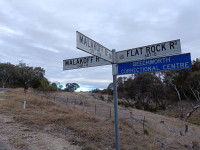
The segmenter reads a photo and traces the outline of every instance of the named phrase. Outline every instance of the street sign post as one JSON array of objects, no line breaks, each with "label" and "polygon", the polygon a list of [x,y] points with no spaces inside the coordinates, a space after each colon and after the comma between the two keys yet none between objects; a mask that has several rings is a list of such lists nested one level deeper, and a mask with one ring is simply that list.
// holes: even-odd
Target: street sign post
[{"label": "street sign post", "polygon": [[113,61],[112,56],[112,51],[110,50],[98,43],[88,37],[77,31],[76,33],[77,43],[77,48],[91,54],[99,57],[110,62],[112,62]]},{"label": "street sign post", "polygon": [[139,60],[152,58],[165,56],[179,54],[181,53],[181,49],[180,40],[172,40],[174,41],[170,41],[156,44],[140,47],[126,50],[117,52],[116,55],[117,59],[117,63],[122,63],[134,61]]},{"label": "street sign post", "polygon": [[110,62],[109,62],[96,56],[86,56],[88,57],[84,57],[69,59],[63,60],[63,70],[69,70],[82,68],[93,67],[98,66],[109,65],[112,63]]},{"label": "street sign post", "polygon": [[185,53],[187,54],[176,55],[172,56],[162,57],[151,59],[144,60],[131,62],[126,63],[118,64],[118,75],[129,74],[141,73],[148,72],[162,71],[171,70],[184,69],[191,68],[191,57],[190,53]]},{"label": "street sign post", "polygon": [[112,50],[113,58],[112,70],[113,78],[113,92],[114,108],[114,114],[115,118],[114,116],[115,120],[114,118],[115,124],[115,144],[116,150],[120,150],[119,132],[119,126],[118,111],[118,101],[117,86],[117,69],[116,71],[117,67],[116,61],[115,57],[116,59],[116,53],[115,49]]}]

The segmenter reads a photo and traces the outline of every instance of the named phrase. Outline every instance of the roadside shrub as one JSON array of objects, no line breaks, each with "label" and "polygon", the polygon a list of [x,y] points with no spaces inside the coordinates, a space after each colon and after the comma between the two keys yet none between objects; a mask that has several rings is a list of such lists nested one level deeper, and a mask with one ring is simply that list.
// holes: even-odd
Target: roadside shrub
[{"label": "roadside shrub", "polygon": [[138,102],[135,104],[135,108],[138,109],[142,109],[142,107],[141,103]]},{"label": "roadside shrub", "polygon": [[134,106],[135,105],[130,102],[124,101],[119,101],[118,104],[119,105],[126,107],[132,107],[133,109]]},{"label": "roadside shrub", "polygon": [[149,133],[147,129],[144,129],[143,132],[145,135],[149,135]]}]

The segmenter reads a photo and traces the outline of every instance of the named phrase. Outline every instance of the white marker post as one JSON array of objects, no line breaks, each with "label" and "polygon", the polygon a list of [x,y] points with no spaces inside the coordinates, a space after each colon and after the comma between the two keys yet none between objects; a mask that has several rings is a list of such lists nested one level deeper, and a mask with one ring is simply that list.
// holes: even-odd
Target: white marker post
[{"label": "white marker post", "polygon": [[24,101],[23,109],[25,110],[26,108],[26,101]]}]

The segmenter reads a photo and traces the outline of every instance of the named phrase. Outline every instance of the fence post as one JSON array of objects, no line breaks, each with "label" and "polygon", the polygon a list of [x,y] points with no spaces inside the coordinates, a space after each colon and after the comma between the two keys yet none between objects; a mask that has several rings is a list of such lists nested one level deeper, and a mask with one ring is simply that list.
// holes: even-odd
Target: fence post
[{"label": "fence post", "polygon": [[85,111],[85,107],[84,109],[85,105],[83,100],[82,106],[83,104],[83,111]]},{"label": "fence post", "polygon": [[74,105],[74,109],[76,105],[76,100],[75,98]]},{"label": "fence post", "polygon": [[96,102],[95,104],[95,116],[96,114]]},{"label": "fence post", "polygon": [[188,125],[185,125],[185,135],[188,131]]},{"label": "fence post", "polygon": [[143,124],[143,130],[145,125],[145,123],[144,125],[145,121],[145,117],[144,115]]},{"label": "fence post", "polygon": [[110,106],[110,120],[112,116],[111,113],[112,109],[111,111],[112,108]]},{"label": "fence post", "polygon": [[26,109],[26,101],[24,101],[23,108],[24,109]]},{"label": "fence post", "polygon": [[133,116],[131,111],[130,114],[130,123],[133,127]]}]

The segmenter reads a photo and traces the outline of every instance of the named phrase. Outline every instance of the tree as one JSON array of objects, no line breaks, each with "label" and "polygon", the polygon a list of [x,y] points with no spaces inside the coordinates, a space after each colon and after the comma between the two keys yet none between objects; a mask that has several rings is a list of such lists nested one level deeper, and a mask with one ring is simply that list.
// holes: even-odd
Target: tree
[{"label": "tree", "polygon": [[63,85],[59,82],[57,82],[57,84],[58,90],[62,90],[63,89]]},{"label": "tree", "polygon": [[90,92],[95,93],[101,93],[101,90],[97,88],[95,89],[94,89]]},{"label": "tree", "polygon": [[192,101],[190,97],[188,97],[184,92],[185,97],[189,100],[190,100],[190,103],[191,109],[186,115],[184,119],[186,122],[192,114],[199,108],[200,108],[200,73],[197,74],[193,74],[190,78],[189,76],[188,82],[189,80],[188,84],[187,89],[190,93],[192,98],[196,100],[196,102]]},{"label": "tree", "polygon": [[182,121],[183,120],[187,121],[192,114],[200,107],[200,96],[199,98],[200,90],[200,62],[198,58],[196,61],[193,61],[191,69],[177,70],[171,71],[167,71],[165,75],[165,83],[168,84],[169,88],[171,86],[175,91],[180,102],[181,104],[183,100],[188,100],[190,103],[191,109],[184,117],[184,115],[183,111],[185,110],[183,106],[184,105],[181,105],[181,109],[179,117]]},{"label": "tree", "polygon": [[[133,101],[137,101],[137,104],[141,105],[144,108],[142,109],[149,110],[151,105],[152,108],[154,106],[150,104],[152,104],[155,103],[156,105],[156,107],[154,109],[160,108],[165,109],[166,101],[166,90],[165,86],[159,77],[152,73],[146,73],[144,74],[138,74],[133,77],[133,76],[128,78],[126,77],[119,77],[118,80],[118,89],[119,97],[122,98],[129,103],[133,103]],[[108,91],[112,89],[112,83],[110,83],[108,87]]]},{"label": "tree", "polygon": [[57,87],[56,83],[53,83],[49,86],[51,86],[51,91],[57,91],[58,88]]},{"label": "tree", "polygon": [[6,83],[9,79],[11,76],[13,72],[13,65],[12,65],[9,63],[5,64],[1,63],[0,66],[0,78],[2,86],[2,88],[4,88]]},{"label": "tree", "polygon": [[132,89],[136,91],[136,99],[142,106],[144,110],[148,110],[149,106],[151,102],[151,92],[150,90],[153,84],[153,76],[151,74],[147,73],[143,74],[139,74],[134,78],[134,82],[136,89]]},{"label": "tree", "polygon": [[73,92],[79,88],[81,87],[76,83],[67,83],[66,86],[65,91],[72,92]]},{"label": "tree", "polygon": [[28,87],[32,87],[36,88],[41,85],[40,82],[41,80],[49,81],[44,77],[45,71],[43,68],[39,67],[30,67],[21,61],[20,61],[18,65],[14,65],[9,63],[0,63],[0,86],[3,87],[24,87],[25,91]]},{"label": "tree", "polygon": [[39,67],[35,67],[35,68],[27,66],[25,62],[24,64],[21,60],[17,66],[19,71],[19,80],[21,85],[24,86],[24,89],[25,93],[29,86],[31,86],[33,83],[35,88],[36,88],[40,85],[42,85],[38,83],[43,80],[47,81],[48,80],[44,77],[45,71],[43,68]]}]

